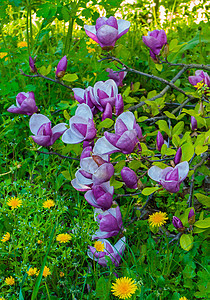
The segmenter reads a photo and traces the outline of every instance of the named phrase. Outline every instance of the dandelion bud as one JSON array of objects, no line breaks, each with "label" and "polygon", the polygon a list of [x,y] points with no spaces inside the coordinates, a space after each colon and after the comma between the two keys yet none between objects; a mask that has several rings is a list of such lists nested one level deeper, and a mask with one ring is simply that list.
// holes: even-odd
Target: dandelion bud
[{"label": "dandelion bud", "polygon": [[67,58],[65,55],[59,62],[57,66],[56,73],[56,77],[61,78],[64,76],[67,68]]},{"label": "dandelion bud", "polygon": [[191,226],[192,225],[195,223],[195,214],[193,209],[191,209],[188,216],[188,222]]},{"label": "dandelion bud", "polygon": [[196,121],[195,117],[191,116],[191,128],[193,131],[197,129],[197,119]]},{"label": "dandelion bud", "polygon": [[185,228],[184,227],[181,221],[178,217],[173,216],[172,223],[174,226],[179,232],[183,232]]},{"label": "dandelion bud", "polygon": [[159,130],[157,135],[156,142],[156,149],[159,151],[161,151],[161,148],[164,143],[164,140],[162,135],[160,131]]},{"label": "dandelion bud", "polygon": [[182,154],[182,152],[181,147],[179,147],[174,158],[174,161],[175,165],[179,164],[181,160]]}]

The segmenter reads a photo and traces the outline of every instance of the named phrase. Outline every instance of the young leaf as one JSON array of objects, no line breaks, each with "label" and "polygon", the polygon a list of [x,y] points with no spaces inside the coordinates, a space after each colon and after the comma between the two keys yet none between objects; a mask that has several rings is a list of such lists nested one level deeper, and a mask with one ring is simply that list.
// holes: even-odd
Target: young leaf
[{"label": "young leaf", "polygon": [[180,244],[181,248],[185,250],[186,251],[188,251],[192,249],[193,245],[193,237],[188,234],[182,234],[181,238],[180,239]]}]

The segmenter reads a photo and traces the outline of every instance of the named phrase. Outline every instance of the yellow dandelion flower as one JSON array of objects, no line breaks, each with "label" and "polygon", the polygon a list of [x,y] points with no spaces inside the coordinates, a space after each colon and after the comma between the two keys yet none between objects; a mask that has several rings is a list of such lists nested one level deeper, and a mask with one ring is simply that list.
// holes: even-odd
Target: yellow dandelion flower
[{"label": "yellow dandelion flower", "polygon": [[149,222],[152,227],[156,227],[155,226],[159,227],[166,223],[166,221],[168,218],[167,216],[166,218],[166,213],[161,212],[157,212],[149,216]]},{"label": "yellow dandelion flower", "polygon": [[64,234],[59,234],[56,238],[57,241],[61,243],[65,243],[69,242],[72,238],[71,235],[70,235],[66,233],[62,233]]},{"label": "yellow dandelion flower", "polygon": [[85,43],[88,45],[92,45],[90,44],[94,45],[97,44],[94,40],[90,39],[88,39],[90,40]]},{"label": "yellow dandelion flower", "polygon": [[188,300],[185,296],[180,298],[178,299],[180,300]]},{"label": "yellow dandelion flower", "polygon": [[8,276],[5,280],[5,284],[8,285],[14,285],[15,283],[15,281],[13,277],[11,275],[9,278]]},{"label": "yellow dandelion flower", "polygon": [[27,42],[23,41],[22,42],[18,42],[17,47],[18,45],[18,49],[19,48],[27,47]]},{"label": "yellow dandelion flower", "polygon": [[99,252],[102,252],[105,248],[104,243],[103,243],[100,241],[96,241],[94,244],[95,249]]},{"label": "yellow dandelion flower", "polygon": [[62,272],[60,272],[60,277],[64,277],[66,275]]},{"label": "yellow dandelion flower", "polygon": [[37,268],[29,268],[29,269],[26,273],[30,276],[32,276],[37,275],[37,271],[38,273]]},{"label": "yellow dandelion flower", "polygon": [[9,201],[8,199],[7,205],[11,207],[12,210],[21,206],[22,204],[22,200],[21,200],[17,197],[12,197]]},{"label": "yellow dandelion flower", "polygon": [[96,50],[94,48],[88,47],[87,46],[88,53],[96,52]]},{"label": "yellow dandelion flower", "polygon": [[10,233],[8,232],[2,237],[1,241],[3,242],[7,242],[10,238]]},{"label": "yellow dandelion flower", "polygon": [[203,80],[199,82],[195,85],[194,86],[195,88],[200,89],[204,86]]},{"label": "yellow dandelion flower", "polygon": [[[8,59],[9,58],[5,56],[7,56],[8,53],[4,52],[0,52],[0,59],[4,58],[5,57],[6,57],[5,60],[6,62]],[[1,298],[0,297],[0,299],[1,299]]]},{"label": "yellow dandelion flower", "polygon": [[[50,269],[49,268],[45,266],[43,271],[43,275],[41,275],[45,277],[45,278],[49,275],[51,275]],[[38,276],[40,271],[39,269],[36,274],[36,276]]]},{"label": "yellow dandelion flower", "polygon": [[112,284],[112,288],[111,290],[113,294],[121,299],[129,299],[135,292],[137,288],[137,286],[133,279],[127,277],[124,277],[116,279],[116,282]]},{"label": "yellow dandelion flower", "polygon": [[50,209],[51,207],[55,206],[55,202],[53,200],[49,199],[47,200],[43,203],[43,207],[46,208]]},{"label": "yellow dandelion flower", "polygon": [[0,300],[7,300],[3,297],[0,297]]},{"label": "yellow dandelion flower", "polygon": [[38,244],[42,244],[44,242],[42,240],[38,240],[37,242]]}]

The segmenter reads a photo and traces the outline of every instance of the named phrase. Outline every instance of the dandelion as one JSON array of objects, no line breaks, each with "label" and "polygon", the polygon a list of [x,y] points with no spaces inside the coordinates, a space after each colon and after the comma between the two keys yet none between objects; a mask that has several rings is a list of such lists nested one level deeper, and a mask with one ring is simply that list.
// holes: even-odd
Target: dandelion
[{"label": "dandelion", "polygon": [[61,243],[65,243],[69,242],[72,238],[71,235],[70,235],[66,233],[62,233],[64,234],[59,234],[56,238],[57,241]]},{"label": "dandelion", "polygon": [[15,281],[13,277],[11,275],[9,278],[8,276],[5,280],[5,284],[8,285],[14,285],[15,283]]},{"label": "dandelion", "polygon": [[42,244],[44,242],[42,240],[38,240],[37,242],[38,244]]},{"label": "dandelion", "polygon": [[[8,59],[9,58],[5,56],[7,56],[8,53],[4,52],[0,52],[0,59],[4,58],[5,57],[6,57],[5,60],[6,62]],[[1,298],[0,297],[0,299],[1,299]]]},{"label": "dandelion", "polygon": [[7,203],[7,205],[11,207],[12,210],[21,206],[22,204],[22,200],[21,200],[17,197],[12,197]]},{"label": "dandelion", "polygon": [[[50,269],[49,268],[45,266],[43,272],[43,274],[42,274],[45,278],[49,275],[51,275]],[[40,272],[39,269],[36,274],[36,276],[38,276]]]},{"label": "dandelion", "polygon": [[10,233],[8,232],[2,237],[1,241],[3,242],[7,242],[10,238]]},{"label": "dandelion", "polygon": [[50,209],[51,207],[55,206],[55,202],[53,200],[49,199],[47,200],[43,203],[43,207],[46,208]]},{"label": "dandelion", "polygon": [[62,272],[60,272],[60,277],[64,277],[66,275]]},{"label": "dandelion", "polygon": [[18,49],[19,48],[27,47],[27,42],[23,41],[22,42],[18,42],[17,47],[18,45]]},{"label": "dandelion", "polygon": [[149,222],[152,227],[156,227],[155,226],[159,227],[166,223],[166,221],[168,218],[167,216],[166,218],[166,213],[162,212],[157,212],[149,216]]},{"label": "dandelion", "polygon": [[129,299],[135,292],[137,288],[137,286],[133,279],[127,277],[124,277],[116,279],[116,282],[112,284],[112,290],[111,290],[113,294],[121,299]]},{"label": "dandelion", "polygon": [[88,53],[96,52],[96,50],[94,48],[88,47],[87,46]]},{"label": "dandelion", "polygon": [[185,296],[180,298],[178,299],[180,300],[188,300]]},{"label": "dandelion", "polygon": [[3,297],[0,297],[0,300],[7,300]]},{"label": "dandelion", "polygon": [[94,244],[94,246],[96,250],[96,251],[101,252],[105,249],[104,243],[103,243],[100,241],[96,241]]},{"label": "dandelion", "polygon": [[37,268],[29,268],[29,269],[26,273],[30,276],[38,275],[37,274]]},{"label": "dandelion", "polygon": [[204,86],[204,84],[201,80],[201,82],[199,82],[195,85],[194,86],[195,88],[200,89]]}]

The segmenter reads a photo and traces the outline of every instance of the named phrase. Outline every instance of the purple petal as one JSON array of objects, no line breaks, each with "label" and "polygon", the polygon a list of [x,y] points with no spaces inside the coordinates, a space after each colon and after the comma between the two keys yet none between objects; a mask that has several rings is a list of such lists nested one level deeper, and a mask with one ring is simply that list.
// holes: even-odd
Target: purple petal
[{"label": "purple petal", "polygon": [[117,39],[118,39],[123,35],[127,33],[130,27],[130,22],[122,19],[118,19],[120,20],[117,20],[118,26],[118,34]]},{"label": "purple petal", "polygon": [[30,119],[29,124],[30,129],[32,133],[36,135],[39,129],[43,124],[48,123],[51,121],[45,116],[41,114],[33,114]]},{"label": "purple petal", "polygon": [[51,136],[39,136],[35,135],[37,136],[31,136],[35,143],[36,143],[41,146],[47,147],[51,145],[50,144]]},{"label": "purple petal", "polygon": [[106,119],[107,118],[112,119],[112,107],[110,103],[107,103],[102,117],[102,121]]},{"label": "purple petal", "polygon": [[114,46],[115,43],[118,35],[118,30],[115,28],[111,26],[104,24],[106,25],[103,25],[97,30],[96,35],[98,40],[101,47]]}]

